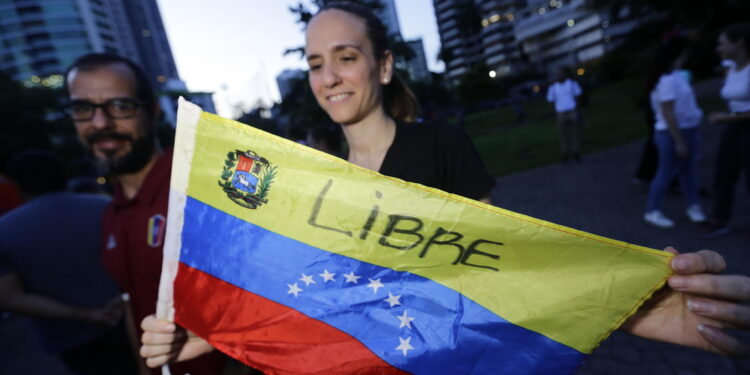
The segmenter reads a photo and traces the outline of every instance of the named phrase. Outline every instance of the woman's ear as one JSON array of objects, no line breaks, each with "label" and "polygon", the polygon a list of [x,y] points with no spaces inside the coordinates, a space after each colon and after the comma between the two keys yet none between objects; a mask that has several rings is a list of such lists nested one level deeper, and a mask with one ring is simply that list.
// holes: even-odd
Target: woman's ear
[{"label": "woman's ear", "polygon": [[387,85],[391,80],[393,73],[393,67],[394,61],[392,52],[390,50],[386,50],[383,58],[381,63],[380,72],[380,80],[382,84]]}]

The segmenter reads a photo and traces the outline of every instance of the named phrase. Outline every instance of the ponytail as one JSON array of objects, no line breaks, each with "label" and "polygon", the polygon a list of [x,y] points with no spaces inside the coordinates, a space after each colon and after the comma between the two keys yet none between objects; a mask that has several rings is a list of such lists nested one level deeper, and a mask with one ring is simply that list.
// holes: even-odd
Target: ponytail
[{"label": "ponytail", "polygon": [[397,120],[405,122],[412,122],[416,120],[419,114],[419,104],[418,100],[414,94],[398,75],[394,73],[391,82],[383,88],[383,95],[385,110],[389,116]]}]

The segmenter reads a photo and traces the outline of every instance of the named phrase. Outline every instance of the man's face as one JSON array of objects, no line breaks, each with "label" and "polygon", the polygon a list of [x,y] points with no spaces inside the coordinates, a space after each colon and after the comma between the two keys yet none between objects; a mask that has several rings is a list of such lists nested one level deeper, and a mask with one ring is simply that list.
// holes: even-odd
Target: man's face
[{"label": "man's face", "polygon": [[[136,97],[137,86],[135,76],[125,64],[112,64],[99,67],[92,70],[72,70],[68,77],[69,96],[75,113],[73,117],[78,136],[82,143],[89,148],[97,159],[109,173],[117,175],[133,173],[142,169],[153,156],[155,145],[153,117]],[[90,109],[90,104],[99,105],[109,103],[106,108],[94,107],[91,115],[86,115],[86,108]],[[136,106],[135,110],[123,107],[128,103]]]}]

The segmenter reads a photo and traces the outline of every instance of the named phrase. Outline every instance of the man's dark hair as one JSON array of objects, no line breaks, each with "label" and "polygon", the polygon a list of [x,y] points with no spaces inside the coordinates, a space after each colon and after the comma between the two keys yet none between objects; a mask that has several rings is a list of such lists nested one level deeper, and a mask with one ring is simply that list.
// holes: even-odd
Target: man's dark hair
[{"label": "man's dark hair", "polygon": [[74,70],[85,71],[92,71],[102,67],[111,65],[122,64],[128,67],[134,75],[136,80],[136,96],[147,110],[146,112],[150,114],[156,103],[156,98],[154,90],[148,77],[144,70],[136,63],[126,58],[117,55],[104,53],[91,53],[80,57],[66,70],[64,84],[65,89],[69,93],[68,81],[70,73]]},{"label": "man's dark hair", "polygon": [[54,153],[50,151],[40,150],[26,150],[13,155],[9,163],[8,172],[9,177],[17,183],[24,194],[33,195],[38,195],[53,192],[66,190],[67,180],[64,171],[61,159]]}]

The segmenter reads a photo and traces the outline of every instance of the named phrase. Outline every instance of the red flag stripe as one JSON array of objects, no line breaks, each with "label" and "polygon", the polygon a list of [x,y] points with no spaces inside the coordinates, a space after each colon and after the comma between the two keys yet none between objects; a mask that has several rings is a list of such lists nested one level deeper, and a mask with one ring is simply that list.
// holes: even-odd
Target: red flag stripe
[{"label": "red flag stripe", "polygon": [[352,336],[325,323],[308,317],[295,310],[237,287],[184,264],[180,263],[174,289],[176,322],[187,327],[200,336],[207,339],[214,347],[242,362],[269,374],[350,374],[354,372],[361,374],[404,374],[404,372],[385,362]]}]

